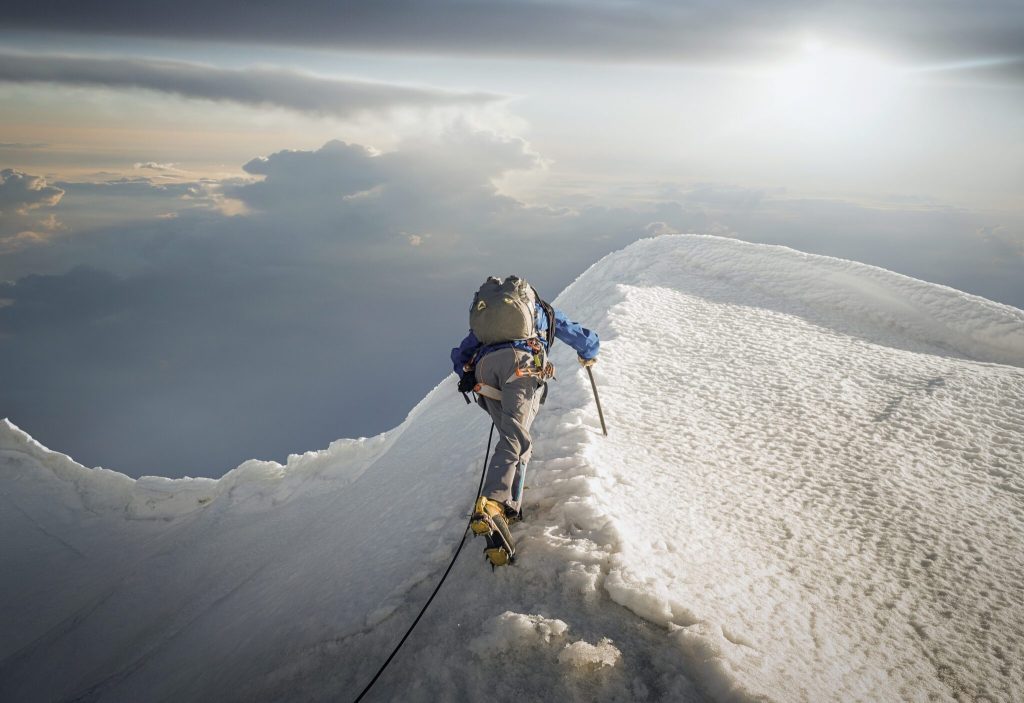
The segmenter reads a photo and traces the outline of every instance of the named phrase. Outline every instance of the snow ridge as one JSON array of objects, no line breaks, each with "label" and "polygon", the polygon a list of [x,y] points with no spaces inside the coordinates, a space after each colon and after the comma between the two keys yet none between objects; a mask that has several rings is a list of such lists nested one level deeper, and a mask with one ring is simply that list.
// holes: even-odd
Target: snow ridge
[{"label": "snow ridge", "polygon": [[[602,438],[589,384],[564,344],[552,354],[559,376],[535,425],[536,449],[527,480],[527,520],[516,527],[521,563],[490,573],[471,543],[417,631],[373,691],[378,700],[556,699],[575,701],[1017,700],[1024,697],[1024,561],[1018,545],[1024,510],[1024,312],[869,266],[716,237],[664,236],[637,243],[594,264],[554,302],[603,336],[601,360],[595,369],[611,434]],[[0,426],[0,551],[15,578],[0,581],[0,605],[12,627],[0,633],[0,698],[338,700],[362,688],[410,621],[450,558],[478,479],[488,428],[483,413],[460,402],[450,377],[431,392],[398,429],[374,438],[334,442],[327,450],[289,457],[288,463],[249,461],[219,480],[140,478],[84,467],[39,445],[8,422]]]}]

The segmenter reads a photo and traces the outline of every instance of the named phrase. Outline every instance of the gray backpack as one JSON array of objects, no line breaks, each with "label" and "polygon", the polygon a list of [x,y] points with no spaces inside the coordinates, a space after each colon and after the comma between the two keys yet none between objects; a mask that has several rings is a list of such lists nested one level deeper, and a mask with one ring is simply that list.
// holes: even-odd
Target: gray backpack
[{"label": "gray backpack", "polygon": [[529,339],[537,336],[536,319],[537,294],[530,284],[516,276],[510,276],[504,280],[490,276],[475,294],[470,312],[470,328],[478,340],[485,345],[511,341]]}]

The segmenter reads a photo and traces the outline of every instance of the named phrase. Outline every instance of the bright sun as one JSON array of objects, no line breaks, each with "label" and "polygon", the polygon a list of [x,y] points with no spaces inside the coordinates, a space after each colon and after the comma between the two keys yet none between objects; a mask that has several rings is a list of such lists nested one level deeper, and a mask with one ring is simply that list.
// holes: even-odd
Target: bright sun
[{"label": "bright sun", "polygon": [[832,47],[815,40],[806,40],[798,57],[770,73],[768,83],[768,101],[777,120],[803,129],[849,131],[867,126],[881,116],[890,100],[900,87],[900,70],[873,55]]}]

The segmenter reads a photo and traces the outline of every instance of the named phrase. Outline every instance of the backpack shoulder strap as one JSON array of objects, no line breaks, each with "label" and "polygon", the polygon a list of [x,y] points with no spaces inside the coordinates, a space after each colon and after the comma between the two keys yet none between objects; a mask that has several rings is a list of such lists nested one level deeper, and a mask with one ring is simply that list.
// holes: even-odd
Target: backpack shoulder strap
[{"label": "backpack shoulder strap", "polygon": [[546,347],[550,349],[555,340],[555,332],[556,318],[554,310],[552,306],[540,297],[535,288],[533,290],[536,300],[546,315],[548,324],[546,334]]}]

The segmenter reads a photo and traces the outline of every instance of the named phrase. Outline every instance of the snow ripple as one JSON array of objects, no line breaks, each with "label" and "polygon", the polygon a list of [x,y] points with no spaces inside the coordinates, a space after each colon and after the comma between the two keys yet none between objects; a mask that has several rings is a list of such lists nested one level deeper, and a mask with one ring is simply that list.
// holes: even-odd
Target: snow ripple
[{"label": "snow ripple", "polygon": [[[1021,699],[1024,656],[1024,561],[1020,547],[1024,453],[1024,374],[1017,368],[965,360],[971,358],[1020,363],[1021,312],[860,265],[776,250],[770,260],[750,245],[696,238],[663,238],[634,245],[636,257],[609,257],[586,274],[605,287],[570,288],[559,302],[567,308],[588,310],[587,297],[609,300],[613,281],[620,300],[597,327],[614,331],[597,368],[612,436],[592,443],[585,453],[605,477],[600,500],[622,536],[603,585],[614,600],[669,630],[704,691],[719,699],[836,700]],[[824,278],[861,294],[847,301],[820,285]],[[908,292],[897,305],[871,288]],[[906,315],[902,300],[934,316]],[[788,299],[760,297],[789,287]],[[839,265],[849,272],[842,277],[822,274]],[[816,294],[801,297],[801,275]]]}]

